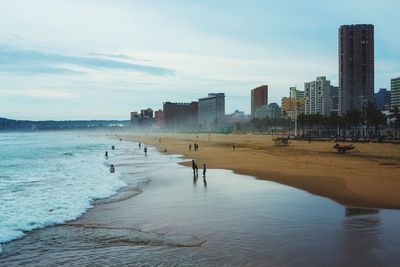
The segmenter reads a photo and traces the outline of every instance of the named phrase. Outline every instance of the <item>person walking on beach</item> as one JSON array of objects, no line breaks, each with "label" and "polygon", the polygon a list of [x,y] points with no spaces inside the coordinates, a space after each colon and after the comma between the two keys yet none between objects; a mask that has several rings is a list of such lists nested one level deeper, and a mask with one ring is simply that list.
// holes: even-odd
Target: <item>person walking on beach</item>
[{"label": "person walking on beach", "polygon": [[198,167],[196,163],[195,166],[195,176],[198,176]]},{"label": "person walking on beach", "polygon": [[139,141],[139,145],[138,143],[139,146],[139,149],[141,149],[141,143]]},{"label": "person walking on beach", "polygon": [[115,168],[113,164],[111,164],[110,169],[110,173],[114,173],[115,172]]},{"label": "person walking on beach", "polygon": [[144,149],[145,156],[147,156],[147,150],[148,152],[146,145]]},{"label": "person walking on beach", "polygon": [[206,176],[206,164],[203,164],[203,177],[205,180]]},{"label": "person walking on beach", "polygon": [[105,152],[105,157],[108,158],[108,151]]},{"label": "person walking on beach", "polygon": [[196,165],[194,160],[192,160],[192,163],[193,175],[197,174],[195,172],[195,165]]}]

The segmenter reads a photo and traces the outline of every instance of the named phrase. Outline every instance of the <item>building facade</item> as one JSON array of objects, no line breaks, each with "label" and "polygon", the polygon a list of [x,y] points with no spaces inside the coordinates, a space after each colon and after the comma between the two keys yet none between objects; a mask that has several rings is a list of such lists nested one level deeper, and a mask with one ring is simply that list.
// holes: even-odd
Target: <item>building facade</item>
[{"label": "building facade", "polygon": [[164,124],[166,128],[172,129],[176,129],[186,127],[193,127],[197,126],[198,120],[198,102],[185,103],[181,103],[163,102],[163,108]]},{"label": "building facade", "polygon": [[326,80],[326,77],[322,76],[321,77],[317,77],[315,81],[307,82],[304,84],[305,100],[305,114],[320,114],[324,116],[330,115],[331,109],[331,104],[330,81]]},{"label": "building facade", "polygon": [[330,114],[333,115],[338,115],[339,113],[339,87],[337,86],[332,86],[331,84],[330,89],[331,107]]},{"label": "building facade", "polygon": [[375,103],[380,111],[388,111],[390,110],[391,102],[391,92],[389,91],[385,88],[381,88],[380,90],[379,88],[379,92],[375,93]]},{"label": "building facade", "polygon": [[339,81],[340,93],[339,113],[343,114],[352,109],[356,109],[361,110],[366,101],[374,102],[374,26],[370,24],[358,24],[356,25],[344,25],[339,28]]},{"label": "building facade", "polygon": [[251,114],[252,118],[255,118],[255,114],[256,108],[266,105],[268,105],[268,85],[263,85],[251,90]]},{"label": "building facade", "polygon": [[281,110],[278,104],[276,103],[271,103],[268,105],[264,105],[260,107],[257,107],[255,111],[255,118],[259,118],[261,119],[265,118],[274,119],[279,119],[281,116]]},{"label": "building facade", "polygon": [[219,126],[223,123],[225,115],[225,97],[224,93],[209,93],[207,97],[200,98],[198,104],[198,122],[201,128],[214,128]]},{"label": "building facade", "polygon": [[290,87],[289,90],[289,97],[283,97],[281,100],[281,116],[285,118],[289,118],[293,120],[294,120],[297,114],[297,116],[300,114],[305,112],[305,104],[304,91],[297,90],[297,88],[295,87]]},{"label": "building facade", "polygon": [[400,109],[400,77],[392,79],[391,80],[391,108],[399,107]]}]

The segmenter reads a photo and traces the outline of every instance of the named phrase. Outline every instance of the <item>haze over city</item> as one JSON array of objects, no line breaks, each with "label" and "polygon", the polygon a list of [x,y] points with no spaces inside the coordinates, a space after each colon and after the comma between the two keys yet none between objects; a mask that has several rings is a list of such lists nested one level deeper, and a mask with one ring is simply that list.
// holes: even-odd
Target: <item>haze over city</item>
[{"label": "haze over city", "polygon": [[279,103],[281,97],[287,95],[290,85],[303,89],[304,82],[314,80],[316,76],[326,76],[334,86],[338,84],[338,29],[342,24],[369,23],[375,26],[375,92],[380,88],[390,88],[390,78],[400,76],[400,55],[397,50],[400,44],[398,11],[400,7],[399,1],[351,1],[322,2],[308,1],[253,1],[250,6],[247,2],[236,1],[43,1],[37,2],[17,0],[13,1],[2,1],[0,11],[0,111],[3,117],[18,119],[129,119],[129,112],[146,107],[159,109],[165,101],[188,102],[204,96],[211,92],[226,92],[226,114],[238,109],[250,113],[250,99],[249,90],[263,84],[269,84],[269,101]]}]

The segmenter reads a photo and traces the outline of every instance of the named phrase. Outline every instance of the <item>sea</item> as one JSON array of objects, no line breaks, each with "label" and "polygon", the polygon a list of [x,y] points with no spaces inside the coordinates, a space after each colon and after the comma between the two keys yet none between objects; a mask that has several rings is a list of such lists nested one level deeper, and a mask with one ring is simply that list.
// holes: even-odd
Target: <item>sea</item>
[{"label": "sea", "polygon": [[111,147],[116,141],[109,138],[100,137],[94,135],[71,133],[45,133],[6,133],[0,134],[0,243],[4,243],[21,237],[27,232],[35,229],[62,223],[76,219],[91,207],[96,200],[105,198],[115,195],[119,189],[125,185],[117,169],[116,173],[110,174],[109,169],[110,162],[105,156],[105,151],[109,152],[109,157],[118,160]]}]

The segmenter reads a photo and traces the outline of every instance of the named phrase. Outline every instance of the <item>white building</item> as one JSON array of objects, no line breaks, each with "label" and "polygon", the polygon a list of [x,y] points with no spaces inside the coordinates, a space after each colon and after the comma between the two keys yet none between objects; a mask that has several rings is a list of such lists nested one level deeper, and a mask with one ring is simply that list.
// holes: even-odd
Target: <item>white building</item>
[{"label": "white building", "polygon": [[391,108],[399,107],[400,109],[400,77],[396,78],[391,79]]},{"label": "white building", "polygon": [[326,116],[330,115],[330,111],[332,106],[330,92],[330,81],[326,80],[326,77],[322,76],[321,77],[317,77],[315,81],[306,82],[304,86],[305,90],[305,114],[320,114]]},{"label": "white building", "polygon": [[198,104],[198,112],[199,124],[204,128],[211,128],[216,127],[221,125],[224,120],[225,114],[225,97],[224,93],[208,93],[208,97],[200,98]]}]

